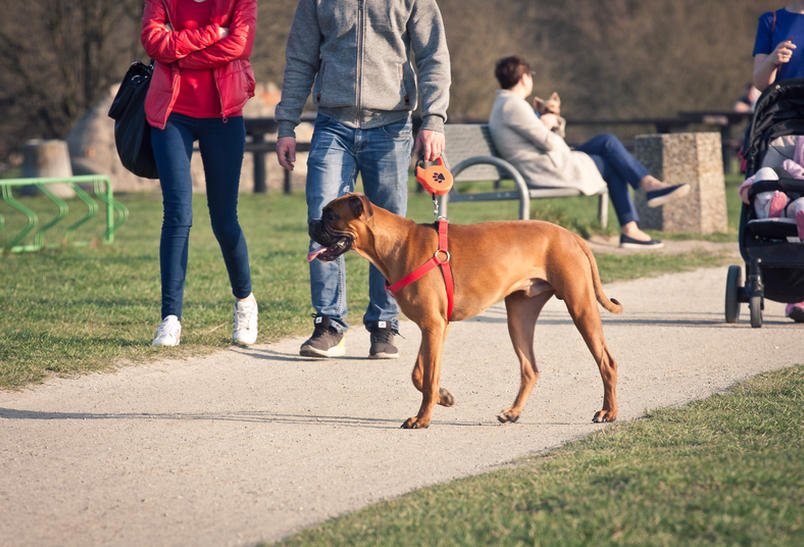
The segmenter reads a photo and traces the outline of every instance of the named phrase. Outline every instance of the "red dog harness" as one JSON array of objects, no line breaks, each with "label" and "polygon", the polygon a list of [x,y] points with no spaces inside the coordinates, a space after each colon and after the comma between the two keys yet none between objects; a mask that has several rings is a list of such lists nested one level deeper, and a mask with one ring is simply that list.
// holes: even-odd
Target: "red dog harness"
[{"label": "red dog harness", "polygon": [[444,279],[447,296],[447,319],[449,322],[452,318],[454,299],[454,283],[450,264],[451,256],[448,250],[448,223],[447,219],[440,217],[437,222],[438,224],[438,247],[431,258],[414,271],[392,285],[386,285],[387,290],[394,293],[412,283],[418,280],[435,267],[440,266]]}]

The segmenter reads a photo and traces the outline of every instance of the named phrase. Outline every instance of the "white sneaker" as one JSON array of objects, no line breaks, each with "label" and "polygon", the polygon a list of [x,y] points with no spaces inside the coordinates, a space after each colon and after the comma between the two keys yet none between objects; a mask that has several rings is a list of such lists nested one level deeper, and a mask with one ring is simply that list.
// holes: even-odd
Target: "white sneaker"
[{"label": "white sneaker", "polygon": [[167,315],[157,327],[155,336],[152,342],[152,346],[178,346],[180,342],[181,330],[181,323],[176,315]]},{"label": "white sneaker", "polygon": [[256,301],[253,297],[247,300],[236,300],[234,305],[233,322],[233,333],[232,337],[235,344],[246,346],[254,344],[256,342],[258,334],[258,306]]}]

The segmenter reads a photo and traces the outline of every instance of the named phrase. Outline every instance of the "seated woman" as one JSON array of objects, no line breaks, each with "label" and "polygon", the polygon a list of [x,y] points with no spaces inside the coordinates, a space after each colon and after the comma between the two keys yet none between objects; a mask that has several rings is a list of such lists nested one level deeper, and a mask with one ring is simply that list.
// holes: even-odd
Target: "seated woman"
[{"label": "seated woman", "polygon": [[627,186],[644,189],[649,207],[656,207],[687,194],[690,189],[688,184],[669,185],[655,178],[629,153],[615,136],[609,134],[597,135],[572,151],[561,136],[551,130],[559,121],[559,116],[552,114],[538,115],[526,100],[533,90],[533,79],[530,66],[521,57],[511,56],[497,61],[495,75],[502,89],[498,90],[490,116],[489,129],[498,153],[517,168],[527,180],[539,182],[540,186],[573,187],[588,195],[596,194],[606,185],[621,227],[620,246],[625,248],[654,249],[662,246],[661,242],[653,239],[639,228],[637,213]]}]

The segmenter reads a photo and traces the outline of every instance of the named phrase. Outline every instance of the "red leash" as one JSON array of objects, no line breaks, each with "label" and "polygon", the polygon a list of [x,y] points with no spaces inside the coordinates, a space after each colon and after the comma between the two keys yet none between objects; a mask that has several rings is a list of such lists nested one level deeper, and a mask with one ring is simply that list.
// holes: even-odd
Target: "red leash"
[{"label": "red leash", "polygon": [[450,264],[451,256],[448,250],[448,220],[440,216],[437,221],[438,225],[438,247],[431,258],[414,271],[392,285],[386,285],[387,290],[394,293],[412,283],[418,280],[435,267],[440,266],[443,274],[447,296],[447,318],[449,322],[452,317],[454,301],[454,283]]}]

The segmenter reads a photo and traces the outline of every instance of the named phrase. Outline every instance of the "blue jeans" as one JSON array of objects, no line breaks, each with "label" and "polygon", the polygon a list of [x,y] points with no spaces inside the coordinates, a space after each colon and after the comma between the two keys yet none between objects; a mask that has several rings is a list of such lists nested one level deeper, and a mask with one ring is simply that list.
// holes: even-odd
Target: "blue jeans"
[{"label": "blue jeans", "polygon": [[580,145],[575,149],[591,156],[607,185],[611,200],[621,226],[631,221],[638,222],[639,218],[628,188],[629,184],[636,190],[641,179],[648,175],[648,170],[628,152],[618,138],[611,134],[602,134],[596,136]]},{"label": "blue jeans", "polygon": [[[316,119],[308,161],[306,192],[309,221],[321,219],[323,207],[332,200],[354,190],[358,172],[362,178],[364,192],[372,202],[396,214],[405,216],[407,204],[407,185],[413,139],[411,122],[409,118],[381,127],[370,129],[357,129],[348,127],[328,116],[319,113]],[[344,256],[332,262],[312,261],[310,267],[311,303],[317,314],[327,316],[336,330],[343,331],[349,327],[345,319],[347,311]],[[362,320],[367,326],[377,321],[387,321],[391,328],[398,328],[398,306],[385,287],[385,278],[374,266],[370,266],[369,279],[369,304]],[[310,241],[310,251],[319,245]]]},{"label": "blue jeans", "polygon": [[222,252],[234,296],[242,299],[250,294],[252,289],[246,242],[237,218],[237,205],[240,173],[244,151],[245,133],[243,117],[231,117],[226,122],[218,118],[195,118],[175,113],[170,115],[165,130],[151,128],[152,146],[159,174],[163,197],[163,220],[160,244],[160,265],[162,289],[162,318],[170,314],[182,317],[183,296],[187,267],[189,234],[192,223],[192,186],[190,163],[194,141],[198,139],[206,180],[207,202],[213,231]]}]

